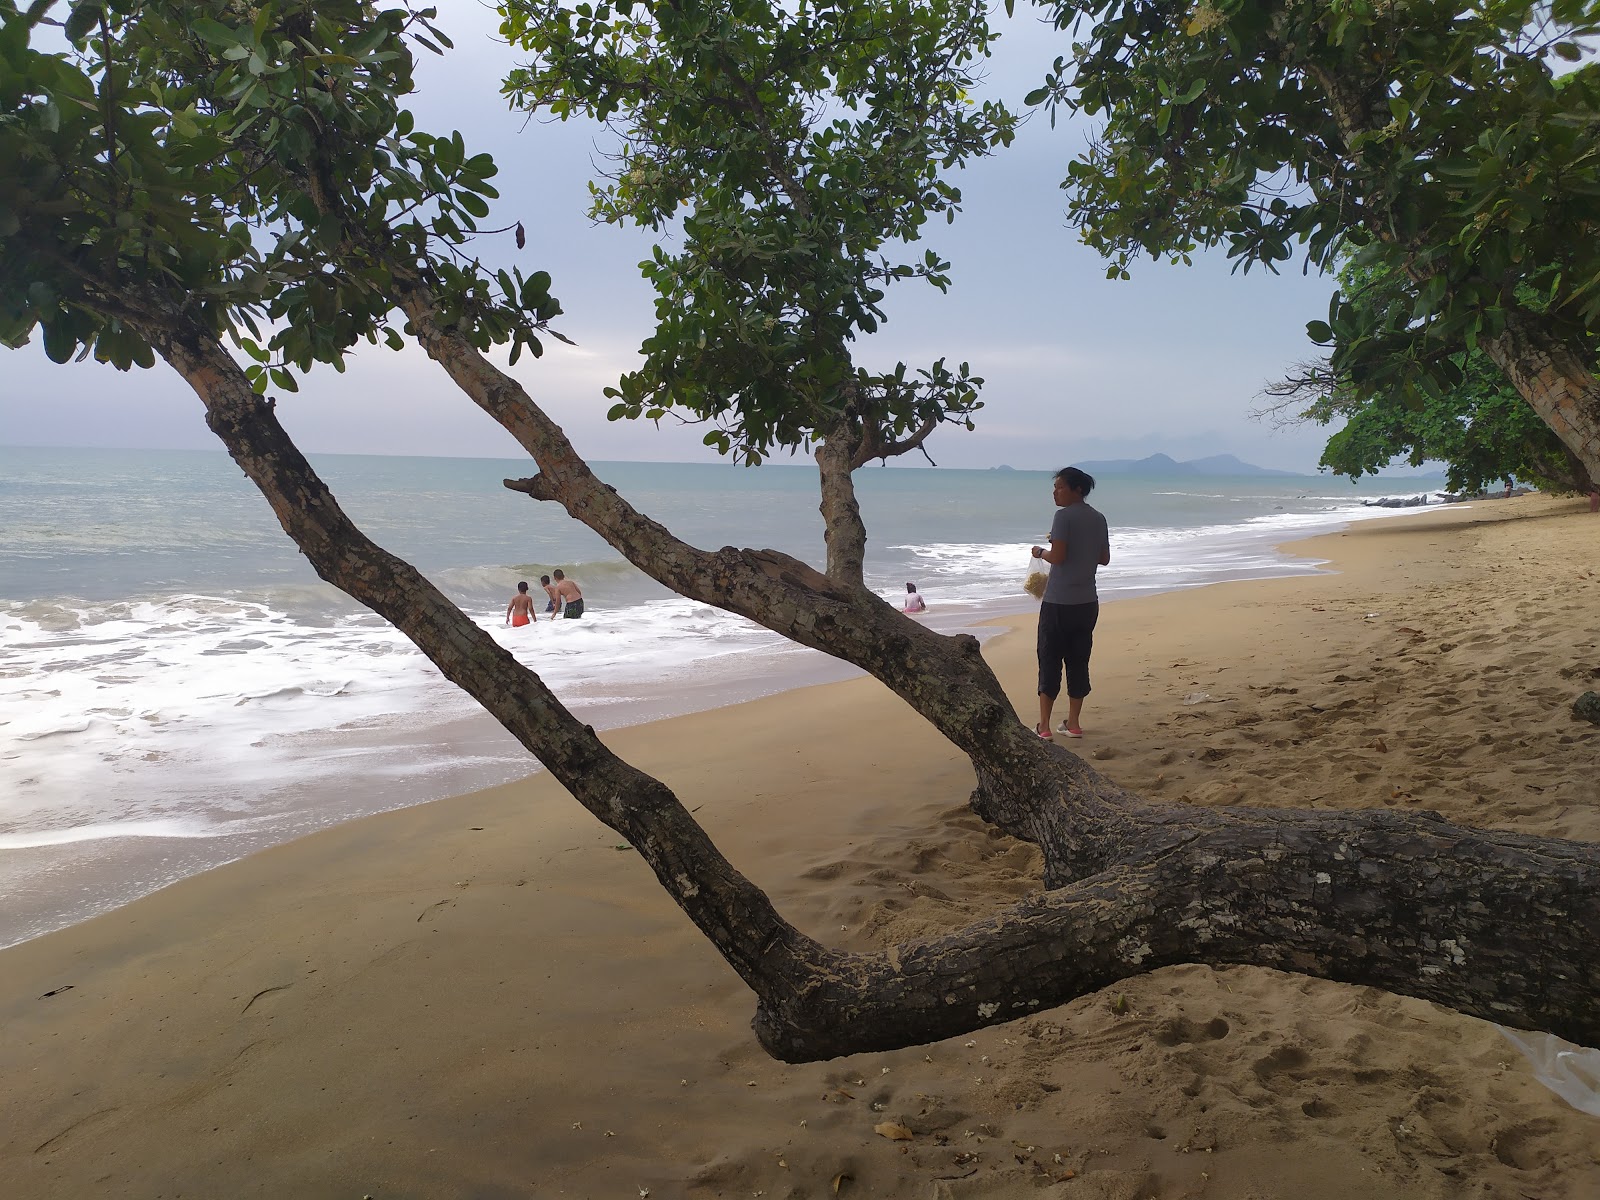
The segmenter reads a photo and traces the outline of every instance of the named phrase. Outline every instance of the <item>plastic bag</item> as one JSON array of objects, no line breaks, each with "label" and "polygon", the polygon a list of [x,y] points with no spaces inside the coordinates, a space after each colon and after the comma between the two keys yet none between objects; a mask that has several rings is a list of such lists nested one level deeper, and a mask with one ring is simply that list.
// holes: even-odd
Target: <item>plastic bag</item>
[{"label": "plastic bag", "polygon": [[1042,599],[1048,580],[1048,564],[1041,559],[1033,557],[1030,550],[1029,570],[1023,585],[1023,590],[1028,594],[1036,599]]},{"label": "plastic bag", "polygon": [[1526,1057],[1539,1081],[1573,1107],[1588,1114],[1600,1117],[1600,1050],[1576,1045],[1550,1034],[1495,1027]]}]

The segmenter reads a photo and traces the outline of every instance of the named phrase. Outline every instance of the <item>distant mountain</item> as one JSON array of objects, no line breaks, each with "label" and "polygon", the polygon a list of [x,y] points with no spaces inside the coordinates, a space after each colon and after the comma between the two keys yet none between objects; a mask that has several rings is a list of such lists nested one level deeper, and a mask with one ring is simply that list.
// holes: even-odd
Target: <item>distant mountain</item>
[{"label": "distant mountain", "polygon": [[1217,455],[1180,462],[1165,454],[1157,453],[1142,459],[1108,460],[1075,464],[1091,475],[1151,477],[1170,477],[1176,475],[1213,476],[1265,476],[1288,477],[1298,476],[1296,472],[1262,467],[1247,463],[1230,454]]}]

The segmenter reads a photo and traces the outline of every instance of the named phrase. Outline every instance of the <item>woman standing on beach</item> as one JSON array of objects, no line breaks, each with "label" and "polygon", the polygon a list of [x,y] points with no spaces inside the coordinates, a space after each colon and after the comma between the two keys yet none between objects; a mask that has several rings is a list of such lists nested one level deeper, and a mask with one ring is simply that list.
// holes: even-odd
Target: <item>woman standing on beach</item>
[{"label": "woman standing on beach", "polygon": [[1035,730],[1041,738],[1051,738],[1050,718],[1065,668],[1069,707],[1059,731],[1072,739],[1084,736],[1080,722],[1083,701],[1090,691],[1089,662],[1098,615],[1097,569],[1111,561],[1106,517],[1085,502],[1095,483],[1093,477],[1073,466],[1057,472],[1053,481],[1053,499],[1058,507],[1053,519],[1048,548],[1032,546],[1031,555],[1050,564],[1048,580],[1041,604],[1037,641],[1040,718]]}]

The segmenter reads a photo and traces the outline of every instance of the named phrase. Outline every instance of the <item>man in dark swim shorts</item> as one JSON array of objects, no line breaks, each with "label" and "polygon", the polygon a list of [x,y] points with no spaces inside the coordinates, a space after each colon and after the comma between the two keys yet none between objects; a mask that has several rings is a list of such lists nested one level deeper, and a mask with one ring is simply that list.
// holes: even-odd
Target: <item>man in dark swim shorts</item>
[{"label": "man in dark swim shorts", "polygon": [[575,582],[567,578],[561,569],[556,569],[553,574],[555,594],[561,605],[561,616],[565,619],[580,618],[584,611],[584,602],[581,590]]}]

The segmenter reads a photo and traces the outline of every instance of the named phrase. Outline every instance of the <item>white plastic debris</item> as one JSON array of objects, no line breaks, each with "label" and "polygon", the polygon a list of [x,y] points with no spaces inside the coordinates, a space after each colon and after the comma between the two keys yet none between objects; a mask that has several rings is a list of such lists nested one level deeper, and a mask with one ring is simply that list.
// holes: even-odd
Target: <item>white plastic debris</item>
[{"label": "white plastic debris", "polygon": [[1500,1032],[1526,1057],[1539,1081],[1573,1107],[1592,1116],[1600,1117],[1600,1050],[1577,1045],[1550,1034],[1515,1030],[1497,1026]]}]

